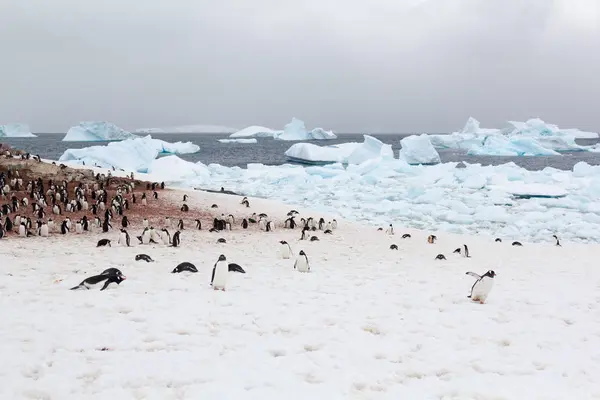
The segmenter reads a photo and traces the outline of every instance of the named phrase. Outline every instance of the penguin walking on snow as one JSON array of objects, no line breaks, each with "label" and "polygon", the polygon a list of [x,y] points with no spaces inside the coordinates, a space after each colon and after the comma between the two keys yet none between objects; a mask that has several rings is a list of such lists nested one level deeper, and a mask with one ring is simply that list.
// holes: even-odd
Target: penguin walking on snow
[{"label": "penguin walking on snow", "polygon": [[469,272],[465,273],[478,279],[473,285],[471,289],[471,293],[468,297],[473,301],[477,301],[481,304],[484,304],[494,284],[494,278],[497,274],[492,270],[488,270],[485,274],[481,275],[481,276],[473,272]]},{"label": "penguin walking on snow", "polygon": [[222,253],[218,259],[213,268],[211,280],[211,284],[214,290],[220,290],[225,291],[229,271],[229,267],[225,257]]},{"label": "penguin walking on snow", "polygon": [[294,264],[294,269],[295,269],[299,272],[310,272],[310,267],[308,259],[304,251],[302,250],[301,250]]},{"label": "penguin walking on snow", "polygon": [[80,284],[76,286],[71,288],[71,290],[80,290],[85,289],[87,290],[98,287],[100,284],[104,284],[100,290],[101,291],[105,290],[112,282],[119,284],[127,278],[119,271],[114,273],[97,275],[84,279]]},{"label": "penguin walking on snow", "polygon": [[292,253],[292,249],[287,241],[283,240],[279,242],[280,244],[279,252],[282,259],[287,259],[291,258]]}]

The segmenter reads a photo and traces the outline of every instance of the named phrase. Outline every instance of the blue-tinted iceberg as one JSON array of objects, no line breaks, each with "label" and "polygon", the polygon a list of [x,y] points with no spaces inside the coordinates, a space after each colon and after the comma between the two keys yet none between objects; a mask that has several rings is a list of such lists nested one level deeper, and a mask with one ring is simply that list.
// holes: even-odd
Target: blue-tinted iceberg
[{"label": "blue-tinted iceberg", "polygon": [[206,165],[199,163],[195,163],[184,160],[175,155],[170,155],[150,161],[151,162],[147,169],[147,173],[152,174],[153,179],[168,182],[175,182],[193,179],[195,183],[200,183],[210,178],[210,173]]},{"label": "blue-tinted iceberg", "polygon": [[36,135],[32,134],[28,125],[24,124],[8,124],[6,125],[0,125],[0,137],[16,137],[20,138],[31,137],[37,137]]},{"label": "blue-tinted iceberg", "polygon": [[310,143],[298,143],[291,146],[284,154],[291,160],[297,162],[309,164],[324,164],[331,163],[354,164],[360,164],[368,160],[383,158],[393,159],[393,152],[391,146],[386,144],[375,138],[368,135],[364,135],[364,143],[352,142],[328,146],[320,146]]},{"label": "blue-tinted iceberg", "polygon": [[122,141],[109,143],[105,146],[100,145],[88,147],[80,149],[69,149],[64,152],[58,161],[69,163],[82,164],[107,168],[113,168],[122,169],[129,171],[146,172],[153,161],[161,154],[186,154],[199,152],[200,147],[190,142],[182,142],[170,143],[157,139],[153,139],[150,135],[142,138],[128,139]]},{"label": "blue-tinted iceberg", "polygon": [[274,138],[278,140],[294,141],[315,140],[322,140],[335,139],[338,137],[331,131],[326,131],[321,128],[316,128],[310,131],[307,130],[303,121],[296,118],[293,118],[291,122],[285,125],[283,132],[275,134]]},{"label": "blue-tinted iceberg", "polygon": [[420,135],[411,135],[400,140],[401,148],[399,152],[399,159],[404,161],[409,164],[413,165],[420,164],[427,164],[425,165],[437,164],[441,162],[440,157],[438,153],[430,141],[428,135],[424,134]]},{"label": "blue-tinted iceberg", "polygon": [[283,131],[277,131],[266,127],[260,126],[249,126],[230,135],[229,138],[245,138],[268,137],[273,137],[277,134]]},{"label": "blue-tinted iceberg", "polygon": [[222,143],[232,143],[251,144],[255,144],[259,141],[256,140],[258,139],[252,138],[245,139],[242,138],[238,139],[219,139],[218,141]]},{"label": "blue-tinted iceberg", "polygon": [[112,123],[100,121],[88,121],[86,122],[80,122],[79,125],[70,128],[66,135],[61,141],[115,141],[138,138],[140,137],[120,128]]}]

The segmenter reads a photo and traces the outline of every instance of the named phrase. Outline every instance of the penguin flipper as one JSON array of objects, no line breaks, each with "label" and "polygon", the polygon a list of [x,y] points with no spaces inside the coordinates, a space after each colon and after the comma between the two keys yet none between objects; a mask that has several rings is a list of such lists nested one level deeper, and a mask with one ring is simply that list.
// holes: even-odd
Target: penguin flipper
[{"label": "penguin flipper", "polygon": [[473,272],[469,272],[471,271],[467,272],[466,271],[466,275],[469,275],[474,277],[478,279],[482,278],[481,277],[481,276]]},{"label": "penguin flipper", "polygon": [[214,280],[215,273],[216,267],[216,263],[215,266],[214,266],[212,271],[211,282],[210,284],[212,285]]},{"label": "penguin flipper", "polygon": [[294,269],[296,269],[297,261],[297,259],[294,264]]},{"label": "penguin flipper", "polygon": [[105,290],[112,281],[108,280],[106,280],[105,284],[103,286],[100,290],[101,291]]}]

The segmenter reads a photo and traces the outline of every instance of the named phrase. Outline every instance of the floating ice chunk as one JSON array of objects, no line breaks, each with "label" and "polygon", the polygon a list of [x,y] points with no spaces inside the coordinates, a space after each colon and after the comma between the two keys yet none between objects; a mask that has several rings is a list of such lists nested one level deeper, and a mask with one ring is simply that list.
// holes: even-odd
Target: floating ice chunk
[{"label": "floating ice chunk", "polygon": [[274,137],[274,135],[283,132],[281,131],[277,131],[266,127],[260,126],[249,126],[230,135],[229,138],[244,138],[267,137]]},{"label": "floating ice chunk", "polygon": [[126,131],[111,123],[107,122],[87,121],[89,122],[80,122],[79,125],[70,128],[66,135],[61,141],[115,141],[139,138],[138,136]]},{"label": "floating ice chunk", "polygon": [[402,147],[399,152],[399,159],[404,161],[411,165],[418,164],[437,164],[441,162],[440,157],[438,153],[430,142],[428,135],[424,134],[420,135],[413,135],[403,138],[400,142]]},{"label": "floating ice chunk", "polygon": [[392,147],[371,136],[364,134],[364,143],[351,142],[328,146],[320,146],[310,143],[298,143],[291,146],[284,154],[293,161],[310,164],[338,163],[349,164],[360,164],[368,160],[380,158],[393,158]]},{"label": "floating ice chunk", "polygon": [[233,133],[237,131],[237,129],[224,126],[214,125],[204,125],[200,124],[198,125],[190,125],[169,127],[157,128],[142,128],[135,131],[137,133],[159,133],[211,133]]},{"label": "floating ice chunk", "polygon": [[253,138],[243,139],[244,138],[240,139],[219,139],[218,141],[222,143],[235,143],[250,144],[254,144],[258,143],[257,139]]},{"label": "floating ice chunk", "polygon": [[294,141],[313,140],[320,140],[335,139],[338,137],[331,131],[326,131],[321,128],[316,128],[309,132],[307,130],[303,121],[296,118],[293,118],[291,122],[285,125],[283,132],[274,135],[274,138],[278,140]]},{"label": "floating ice chunk", "polygon": [[159,180],[167,182],[174,182],[192,179],[197,183],[204,183],[210,179],[210,172],[206,165],[199,163],[195,163],[184,160],[175,155],[170,155],[153,160],[147,168],[147,173],[151,174],[155,180]]},{"label": "floating ice chunk", "polygon": [[384,143],[375,137],[368,135],[363,135],[365,141],[359,146],[357,146],[347,158],[347,164],[360,164],[366,161],[381,157],[383,159],[393,159],[394,157],[392,146]]},{"label": "floating ice chunk", "polygon": [[0,137],[17,137],[21,138],[28,137],[37,137],[36,135],[32,134],[28,125],[24,124],[8,124],[6,125],[0,125]]},{"label": "floating ice chunk", "polygon": [[502,135],[491,135],[486,137],[481,145],[475,145],[470,148],[467,154],[471,155],[506,156],[531,156],[554,155],[560,155],[555,151],[545,147],[539,143],[536,139],[524,137],[508,138]]},{"label": "floating ice chunk", "polygon": [[118,142],[113,142],[109,143],[105,146],[100,145],[88,147],[80,149],[69,149],[64,152],[59,161],[109,168],[113,167],[119,169],[123,169],[127,171],[147,172],[148,169],[153,160],[160,154],[185,154],[198,152],[200,147],[190,142],[182,142],[170,143],[157,139],[153,139],[149,135],[143,138],[129,139]]}]

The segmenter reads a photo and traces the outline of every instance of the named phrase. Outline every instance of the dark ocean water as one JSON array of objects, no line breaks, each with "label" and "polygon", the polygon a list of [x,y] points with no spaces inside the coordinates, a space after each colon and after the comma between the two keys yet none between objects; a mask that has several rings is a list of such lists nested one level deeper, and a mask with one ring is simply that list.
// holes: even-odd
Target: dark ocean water
[{"label": "dark ocean water", "polygon": [[[152,137],[170,142],[183,141],[190,141],[200,146],[200,153],[184,155],[180,157],[192,162],[201,161],[206,164],[214,163],[226,166],[237,166],[245,168],[248,163],[261,163],[267,165],[278,165],[291,162],[285,157],[284,152],[296,142],[280,141],[269,138],[258,138],[258,144],[220,143],[218,139],[228,138],[228,134],[153,134]],[[499,165],[510,161],[529,170],[538,170],[549,167],[565,170],[570,170],[578,161],[584,161],[591,165],[600,165],[600,153],[580,152],[564,153],[560,156],[513,157],[469,156],[463,151],[451,150],[439,150],[442,162],[463,161],[470,163],[479,163],[483,165]],[[0,141],[33,154],[38,154],[43,158],[58,160],[65,150],[69,148],[80,148],[96,145],[105,145],[105,142],[62,142],[65,133],[39,133],[37,138],[2,138]],[[312,141],[318,145],[329,145],[350,142],[363,142],[363,134],[338,134],[338,140]],[[378,139],[387,144],[391,144],[397,158],[400,147],[400,139],[410,134],[374,134]],[[590,145],[597,143],[597,139],[591,140],[578,140],[577,144]]]}]

